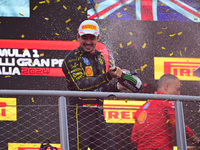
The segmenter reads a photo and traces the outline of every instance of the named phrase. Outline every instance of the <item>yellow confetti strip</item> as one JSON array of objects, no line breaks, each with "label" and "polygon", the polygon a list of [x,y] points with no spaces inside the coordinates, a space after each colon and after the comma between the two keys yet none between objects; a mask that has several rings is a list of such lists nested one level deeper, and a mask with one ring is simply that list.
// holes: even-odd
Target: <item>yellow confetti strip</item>
[{"label": "yellow confetti strip", "polygon": [[43,57],[44,55],[44,53],[42,53],[41,52],[40,57]]},{"label": "yellow confetti strip", "polygon": [[49,4],[51,2],[48,0],[45,1]]},{"label": "yellow confetti strip", "polygon": [[105,20],[106,17],[106,14],[103,15]]},{"label": "yellow confetti strip", "polygon": [[139,71],[141,69],[136,69],[136,71]]},{"label": "yellow confetti strip", "polygon": [[179,32],[178,35],[181,35],[182,33],[183,32]]},{"label": "yellow confetti strip", "polygon": [[70,31],[70,28],[68,27],[65,28],[69,31]]},{"label": "yellow confetti strip", "polygon": [[167,48],[163,47],[161,48],[164,50]]},{"label": "yellow confetti strip", "polygon": [[117,55],[120,55],[115,51],[113,52]]},{"label": "yellow confetti strip", "polygon": [[117,14],[118,18],[122,17],[124,15],[120,13],[120,12],[118,13]]},{"label": "yellow confetti strip", "polygon": [[36,133],[37,132],[38,134],[39,130],[35,129],[34,129]]},{"label": "yellow confetti strip", "polygon": [[198,10],[197,13],[200,13],[200,10]]},{"label": "yellow confetti strip", "polygon": [[143,71],[145,67],[146,69],[147,65],[146,63],[145,65],[144,65],[140,67],[141,71]]},{"label": "yellow confetti strip", "polygon": [[131,32],[128,33],[131,35],[133,35],[133,33]]},{"label": "yellow confetti strip", "polygon": [[100,30],[104,31],[107,31],[107,28],[103,28]]},{"label": "yellow confetti strip", "polygon": [[143,48],[147,47],[146,46],[146,43],[144,43],[142,47]]},{"label": "yellow confetti strip", "polygon": [[67,7],[64,5],[63,4],[63,8],[67,10]]},{"label": "yellow confetti strip", "polygon": [[173,52],[168,55],[173,56]]},{"label": "yellow confetti strip", "polygon": [[61,1],[60,0],[56,0],[57,3]]},{"label": "yellow confetti strip", "polygon": [[54,34],[58,36],[59,34],[60,33],[56,33]]},{"label": "yellow confetti strip", "polygon": [[169,118],[166,122],[167,124],[169,122]]},{"label": "yellow confetti strip", "polygon": [[31,101],[34,102],[34,98],[32,96]]},{"label": "yellow confetti strip", "polygon": [[85,12],[86,11],[82,11],[80,12],[84,14]]},{"label": "yellow confetti strip", "polygon": [[24,38],[26,36],[23,34],[22,33],[21,38]]},{"label": "yellow confetti strip", "polygon": [[194,18],[195,21],[198,21],[198,18]]},{"label": "yellow confetti strip", "polygon": [[65,23],[69,23],[71,20],[71,18],[70,18],[66,20]]},{"label": "yellow confetti strip", "polygon": [[166,3],[162,3],[161,6],[164,6],[165,4]]},{"label": "yellow confetti strip", "polygon": [[186,52],[187,48],[186,46],[184,50],[185,50]]},{"label": "yellow confetti strip", "polygon": [[80,4],[77,8],[77,10],[80,10],[81,8]]},{"label": "yellow confetti strip", "polygon": [[126,104],[128,101],[126,98],[125,100]]},{"label": "yellow confetti strip", "polygon": [[127,46],[129,46],[133,43],[131,41],[127,43]]},{"label": "yellow confetti strip", "polygon": [[21,13],[18,13],[22,16],[25,16]]},{"label": "yellow confetti strip", "polygon": [[182,56],[182,52],[180,50],[180,56]]},{"label": "yellow confetti strip", "polygon": [[74,43],[76,40],[73,40]]},{"label": "yellow confetti strip", "polygon": [[86,8],[85,6],[84,11],[87,11],[87,7]]},{"label": "yellow confetti strip", "polygon": [[172,37],[176,35],[175,32],[174,34],[171,34],[168,36]]},{"label": "yellow confetti strip", "polygon": [[0,22],[1,24],[1,20]]},{"label": "yellow confetti strip", "polygon": [[35,62],[31,62],[32,66],[34,63]]},{"label": "yellow confetti strip", "polygon": [[27,50],[28,49],[26,48],[21,51],[23,52]]},{"label": "yellow confetti strip", "polygon": [[168,9],[165,11],[168,12],[170,10]]},{"label": "yellow confetti strip", "polygon": [[100,5],[96,3],[95,6],[96,10]]},{"label": "yellow confetti strip", "polygon": [[159,35],[164,33],[161,31],[156,33]]},{"label": "yellow confetti strip", "polygon": [[124,11],[127,11],[127,8],[124,8]]},{"label": "yellow confetti strip", "polygon": [[123,48],[123,46],[120,42],[120,48]]},{"label": "yellow confetti strip", "polygon": [[40,1],[39,4],[43,4],[47,2],[45,1]]},{"label": "yellow confetti strip", "polygon": [[45,20],[49,20],[49,18],[45,18]]},{"label": "yellow confetti strip", "polygon": [[167,27],[163,28],[161,29],[167,29]]},{"label": "yellow confetti strip", "polygon": [[8,78],[12,76],[10,76],[5,76],[5,78]]},{"label": "yellow confetti strip", "polygon": [[35,10],[36,10],[38,6],[36,6],[32,9]]}]

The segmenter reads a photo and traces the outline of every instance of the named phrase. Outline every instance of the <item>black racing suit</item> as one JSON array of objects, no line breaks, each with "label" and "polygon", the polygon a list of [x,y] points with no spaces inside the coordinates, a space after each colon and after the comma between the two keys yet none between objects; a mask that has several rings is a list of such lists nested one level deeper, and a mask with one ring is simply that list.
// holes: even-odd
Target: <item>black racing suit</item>
[{"label": "black racing suit", "polygon": [[[98,98],[78,97],[70,97],[68,104],[68,116],[69,130],[70,150],[85,150],[89,147],[92,149],[99,150],[114,149],[114,144],[112,140],[111,134],[109,133],[108,128],[103,115],[103,111],[102,106],[104,101]],[[112,78],[108,71],[106,74],[106,66],[104,58],[96,49],[94,54],[89,53],[84,51],[80,46],[79,48],[72,51],[65,57],[62,67],[64,73],[66,77],[66,79],[68,90],[77,91],[98,91],[117,92],[119,91],[116,86],[116,82],[109,83]]]}]

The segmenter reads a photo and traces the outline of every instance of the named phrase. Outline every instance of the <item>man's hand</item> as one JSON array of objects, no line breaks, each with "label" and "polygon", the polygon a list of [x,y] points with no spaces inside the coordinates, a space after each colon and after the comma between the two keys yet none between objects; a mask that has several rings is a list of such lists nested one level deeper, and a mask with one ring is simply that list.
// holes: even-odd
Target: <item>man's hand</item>
[{"label": "man's hand", "polygon": [[114,68],[109,68],[109,72],[112,77],[112,78],[116,78],[119,77],[120,78],[122,74],[122,70],[118,67],[116,67],[115,71]]}]

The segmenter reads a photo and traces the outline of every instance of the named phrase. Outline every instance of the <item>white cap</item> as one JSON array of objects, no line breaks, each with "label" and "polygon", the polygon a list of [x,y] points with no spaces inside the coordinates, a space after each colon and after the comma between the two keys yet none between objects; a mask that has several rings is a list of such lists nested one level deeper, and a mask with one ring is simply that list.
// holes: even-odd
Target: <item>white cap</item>
[{"label": "white cap", "polygon": [[95,21],[91,20],[86,20],[82,22],[79,27],[79,31],[78,32],[80,36],[87,34],[92,34],[96,36],[98,36],[100,32],[99,31],[99,27],[97,23]]}]

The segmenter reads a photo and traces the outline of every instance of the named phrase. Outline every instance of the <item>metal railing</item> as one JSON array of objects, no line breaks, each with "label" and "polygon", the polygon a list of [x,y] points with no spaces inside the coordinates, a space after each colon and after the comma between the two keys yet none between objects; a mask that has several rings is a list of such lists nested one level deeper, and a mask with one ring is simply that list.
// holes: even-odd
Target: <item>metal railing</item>
[{"label": "metal railing", "polygon": [[86,97],[107,98],[114,97],[115,101],[118,98],[128,99],[141,100],[149,99],[158,100],[171,100],[176,101],[175,105],[176,123],[176,130],[177,130],[176,134],[178,150],[186,150],[187,148],[185,130],[184,125],[185,127],[182,102],[191,101],[193,101],[200,102],[200,97],[198,96],[175,95],[164,95],[156,94],[134,93],[130,93],[108,92],[98,92],[66,91],[65,91],[43,90],[0,90],[0,95],[4,95],[9,96],[7,95],[20,96],[59,96],[59,109],[60,131],[60,137],[61,149],[64,150],[69,150],[69,142],[68,131],[67,112],[67,108],[66,97],[78,97],[82,96]]}]

